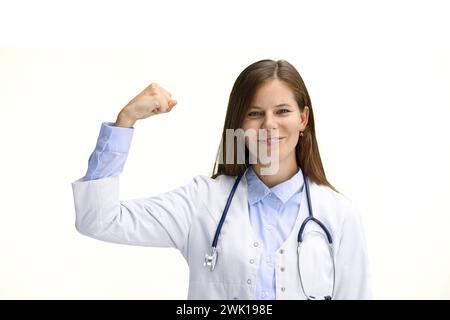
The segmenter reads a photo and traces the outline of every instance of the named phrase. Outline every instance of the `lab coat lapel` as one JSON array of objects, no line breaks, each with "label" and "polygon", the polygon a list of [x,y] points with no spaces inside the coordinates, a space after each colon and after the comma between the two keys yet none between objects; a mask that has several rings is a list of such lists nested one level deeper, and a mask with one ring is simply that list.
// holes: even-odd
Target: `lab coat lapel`
[{"label": "lab coat lapel", "polygon": [[[232,237],[236,238],[240,244],[242,251],[243,240],[247,244],[251,243],[252,239],[254,238],[253,231],[250,224],[248,208],[248,189],[247,180],[244,174],[237,188],[230,206],[227,217],[224,224],[223,231],[228,233],[228,229],[233,233]],[[235,241],[236,239],[231,239],[230,241]],[[235,179],[233,179],[234,184]]]},{"label": "lab coat lapel", "polygon": [[[217,181],[217,185],[215,186],[213,191],[208,194],[209,198],[207,199],[206,208],[209,213],[214,225],[217,226],[220,220],[228,198],[233,186],[234,180],[232,177],[222,176],[216,179],[222,179]],[[233,204],[235,198],[238,192],[235,192],[235,196],[232,203]],[[231,207],[228,212],[227,217],[230,213]]]}]

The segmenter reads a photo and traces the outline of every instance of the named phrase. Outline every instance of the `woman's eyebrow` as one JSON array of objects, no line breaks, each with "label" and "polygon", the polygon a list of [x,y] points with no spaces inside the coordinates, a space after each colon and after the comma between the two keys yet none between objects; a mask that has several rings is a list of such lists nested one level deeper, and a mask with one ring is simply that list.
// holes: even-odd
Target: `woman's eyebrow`
[{"label": "woman's eyebrow", "polygon": [[[285,106],[292,107],[292,106],[287,103],[282,103],[275,105],[274,108],[285,107]],[[254,108],[255,109],[259,109],[263,110],[263,108],[253,105],[255,106],[250,106],[250,109]]]}]

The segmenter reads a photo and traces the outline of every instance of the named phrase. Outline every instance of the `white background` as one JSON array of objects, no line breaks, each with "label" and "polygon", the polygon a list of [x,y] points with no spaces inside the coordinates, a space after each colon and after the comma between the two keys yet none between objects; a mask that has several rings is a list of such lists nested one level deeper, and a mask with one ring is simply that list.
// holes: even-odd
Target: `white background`
[{"label": "white background", "polygon": [[74,210],[71,183],[85,174],[88,158],[94,147],[102,121],[114,121],[121,108],[151,82],[157,82],[171,92],[178,103],[172,112],[137,123],[128,160],[121,178],[121,197],[125,199],[151,195],[180,186],[198,174],[210,174],[219,142],[229,94],[235,79],[246,66],[261,59],[286,59],[296,66],[307,86],[312,100],[320,151],[329,182],[360,206],[369,249],[375,299],[450,299],[450,152],[449,148],[450,56],[448,11],[444,1],[226,1],[217,4],[212,1],[95,1],[0,1],[0,143],[1,148],[0,211],[0,299],[186,299],[188,284],[188,266],[176,249],[133,247],[106,243],[82,236],[74,229]]}]

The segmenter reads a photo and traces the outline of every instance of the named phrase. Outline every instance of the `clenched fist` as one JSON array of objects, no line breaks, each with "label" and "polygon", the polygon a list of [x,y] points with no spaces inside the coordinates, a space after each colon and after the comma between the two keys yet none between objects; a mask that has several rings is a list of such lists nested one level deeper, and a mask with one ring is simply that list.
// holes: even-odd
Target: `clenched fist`
[{"label": "clenched fist", "polygon": [[171,98],[172,94],[160,86],[156,83],[152,83],[126,105],[120,112],[117,118],[115,125],[121,127],[132,127],[137,120],[144,119],[154,115],[169,112],[177,103],[177,101]]}]

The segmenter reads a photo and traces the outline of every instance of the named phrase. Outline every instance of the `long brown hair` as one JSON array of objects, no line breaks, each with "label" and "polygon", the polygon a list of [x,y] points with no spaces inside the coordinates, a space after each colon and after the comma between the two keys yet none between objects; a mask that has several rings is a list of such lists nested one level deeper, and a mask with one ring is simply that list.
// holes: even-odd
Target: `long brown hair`
[{"label": "long brown hair", "polygon": [[[224,125],[222,136],[221,146],[226,145],[226,129],[240,129],[246,113],[258,86],[268,79],[278,79],[284,82],[292,91],[301,112],[303,112],[305,106],[309,106],[309,119],[306,127],[296,146],[296,157],[297,163],[305,174],[312,181],[318,184],[327,186],[337,192],[337,190],[327,181],[320,155],[316,138],[313,109],[311,101],[306,87],[299,73],[294,66],[285,60],[274,61],[274,60],[265,59],[252,64],[243,70],[236,80],[230,94]],[[223,159],[226,159],[226,148],[219,147],[211,178],[215,178],[222,174],[232,176],[237,176],[245,170],[246,164],[249,164],[249,152],[246,146],[245,155],[245,164],[239,164],[236,160],[232,164],[224,163],[219,163],[220,155],[223,149]]]}]

